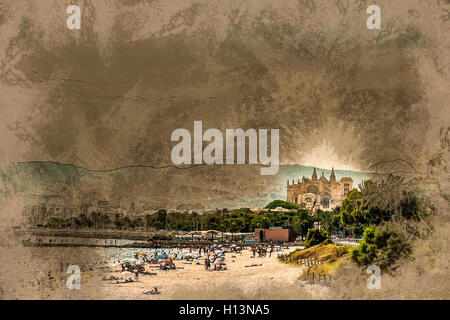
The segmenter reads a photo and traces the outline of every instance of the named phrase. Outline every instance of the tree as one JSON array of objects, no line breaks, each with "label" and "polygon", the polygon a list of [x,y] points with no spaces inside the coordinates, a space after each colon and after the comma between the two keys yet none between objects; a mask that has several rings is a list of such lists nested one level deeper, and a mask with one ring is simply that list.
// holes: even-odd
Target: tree
[{"label": "tree", "polygon": [[[379,183],[371,181],[366,181],[360,185],[360,191],[355,189],[349,192],[343,201],[340,210],[340,230],[345,234],[351,234],[358,237],[362,235],[365,229],[371,225],[377,226],[390,221],[401,221],[404,226],[406,231],[415,236],[429,233],[431,227],[428,222],[427,218],[434,210],[428,197],[411,183],[407,183],[403,178],[397,176],[389,175],[387,178]],[[425,230],[420,231],[417,223],[422,221],[424,221],[428,224]]]},{"label": "tree", "polygon": [[369,227],[364,230],[363,239],[358,246],[351,251],[351,259],[359,265],[364,267],[371,264],[376,264],[382,271],[391,271],[397,268],[395,264],[400,258],[408,256],[411,252],[411,245],[400,231],[395,228],[396,227],[386,225],[382,227]]},{"label": "tree", "polygon": [[305,248],[308,248],[312,246],[320,244],[325,241],[330,240],[331,240],[328,235],[328,234],[325,230],[315,229],[310,229],[308,232],[305,243]]},{"label": "tree", "polygon": [[276,209],[274,208],[281,207],[287,209],[299,209],[299,205],[294,203],[287,202],[282,200],[275,200],[271,202],[264,208],[272,209]]},{"label": "tree", "polygon": [[156,229],[161,230],[165,228],[167,220],[167,214],[166,210],[162,209],[161,209],[157,211],[155,215],[156,215],[156,219],[155,220],[154,225]]},{"label": "tree", "polygon": [[328,234],[330,234],[332,233],[333,221],[333,212],[331,211],[325,211],[318,209],[320,210],[317,210],[316,214],[318,218],[318,221],[322,227],[326,230],[327,230]]}]

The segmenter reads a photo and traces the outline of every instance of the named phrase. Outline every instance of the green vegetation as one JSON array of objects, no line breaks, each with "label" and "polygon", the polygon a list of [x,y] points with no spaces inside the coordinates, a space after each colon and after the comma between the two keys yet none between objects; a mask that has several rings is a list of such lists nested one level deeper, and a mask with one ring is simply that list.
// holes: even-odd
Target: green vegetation
[{"label": "green vegetation", "polygon": [[[360,237],[368,226],[377,226],[395,220],[403,222],[410,233],[420,237],[421,233],[417,227],[416,222],[425,221],[427,217],[434,209],[429,199],[418,189],[405,182],[402,178],[390,175],[387,180],[377,183],[370,181],[366,181],[360,186],[361,192],[355,189],[349,192],[347,196],[343,201],[341,206],[330,219],[326,219],[326,226],[336,233]],[[424,230],[426,234],[430,230]]]},{"label": "green vegetation", "polygon": [[330,239],[327,232],[328,231],[316,229],[310,229],[307,234],[305,245],[305,249],[322,243],[327,244],[329,244],[331,240]]},{"label": "green vegetation", "polygon": [[424,237],[430,234],[432,227],[428,220],[434,209],[429,199],[418,189],[411,184],[405,182],[403,178],[390,176],[379,184],[368,180],[360,187],[361,191],[353,190],[344,201],[340,210],[341,217],[340,226],[348,232],[355,234],[363,233],[363,240],[358,247],[353,249],[351,253],[351,259],[359,265],[366,266],[370,264],[376,264],[384,271],[390,272],[398,268],[396,264],[399,259],[408,256],[412,251],[412,241],[417,238]]},{"label": "green vegetation", "polygon": [[[346,261],[348,261],[348,253],[350,252],[351,248],[347,246],[342,246],[334,244],[319,244],[306,249],[293,251],[287,258],[280,260],[284,263],[298,265],[301,260],[306,259],[315,259],[321,261],[321,264],[311,266],[310,272],[315,272],[316,274],[327,275],[331,275],[335,274],[341,265]],[[306,280],[307,273],[305,271],[300,278]]]},{"label": "green vegetation", "polygon": [[288,202],[281,200],[275,200],[271,202],[264,208],[272,209],[276,209],[274,208],[281,207],[287,209],[298,209],[301,207],[297,204]]},{"label": "green vegetation", "polygon": [[369,227],[364,230],[364,237],[359,246],[351,251],[351,259],[359,265],[363,266],[367,266],[371,264],[376,264],[384,271],[395,270],[395,264],[400,258],[408,256],[411,252],[411,244],[407,242],[403,234],[398,230],[391,226],[378,227],[380,228]]},{"label": "green vegetation", "polygon": [[155,213],[146,215],[142,217],[130,218],[118,213],[115,214],[99,213],[94,212],[88,215],[64,219],[52,217],[47,220],[47,226],[51,228],[96,229],[139,230],[166,230],[181,231],[204,230],[216,230],[226,232],[253,232],[255,228],[265,228],[274,227],[291,228],[300,236],[304,237],[317,219],[310,212],[304,209],[298,209],[291,212],[266,212],[256,213],[247,208],[242,208],[230,211],[226,209],[218,210],[211,213],[200,214],[195,212],[168,212],[163,209],[159,210]]},{"label": "green vegetation", "polygon": [[318,244],[320,245],[313,246],[309,248],[303,249],[299,249],[291,253],[290,256],[293,258],[290,260],[294,261],[309,258],[313,258],[322,261],[324,261],[343,256],[345,254],[349,253],[351,248],[347,246],[342,246],[334,244]]},{"label": "green vegetation", "polygon": [[[384,272],[390,272],[396,269],[399,259],[409,256],[412,251],[412,243],[415,239],[428,236],[433,230],[428,218],[435,211],[428,197],[412,183],[406,182],[403,178],[390,175],[387,179],[380,182],[366,181],[360,186],[360,190],[351,190],[347,195],[340,206],[329,212],[317,210],[314,220],[320,222],[321,230],[309,230],[304,247],[313,248],[319,244],[329,244],[328,234],[343,236],[364,237],[357,248],[352,249],[350,256],[351,260],[364,267],[370,264],[377,264]],[[335,257],[331,258],[330,262],[347,255],[348,249],[344,252],[337,252]]]},{"label": "green vegetation", "polygon": [[339,258],[349,253],[351,248],[348,246],[338,246],[335,251],[334,253],[336,258]]}]

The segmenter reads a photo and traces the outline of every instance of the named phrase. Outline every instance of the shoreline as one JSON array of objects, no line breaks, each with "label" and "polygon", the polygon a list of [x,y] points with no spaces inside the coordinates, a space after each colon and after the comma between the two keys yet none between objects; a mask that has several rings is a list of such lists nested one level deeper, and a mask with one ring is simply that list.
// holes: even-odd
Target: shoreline
[{"label": "shoreline", "polygon": [[[175,231],[168,231],[162,230],[157,232],[143,231],[92,230],[45,229],[36,228],[14,230],[15,232],[22,240],[22,245],[30,247],[89,247],[108,248],[112,247],[123,248],[165,248],[209,246],[216,244],[237,245],[243,247],[247,247],[258,243],[257,242],[232,240],[224,241],[220,239],[213,239],[179,240],[175,239],[169,234]],[[304,245],[304,241],[287,242],[286,246],[299,246]]]}]

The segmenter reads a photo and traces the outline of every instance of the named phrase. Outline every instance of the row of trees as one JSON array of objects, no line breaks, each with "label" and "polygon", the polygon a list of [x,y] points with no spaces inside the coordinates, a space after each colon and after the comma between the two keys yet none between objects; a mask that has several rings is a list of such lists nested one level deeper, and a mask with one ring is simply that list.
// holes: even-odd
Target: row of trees
[{"label": "row of trees", "polygon": [[[64,219],[53,217],[48,220],[47,226],[53,228],[69,228],[80,229],[84,228],[99,229],[140,230],[169,230],[178,231],[209,230],[213,229],[225,232],[253,232],[255,228],[265,228],[274,227],[291,228],[299,235],[304,237],[317,219],[308,211],[304,209],[298,209],[291,212],[268,212],[256,213],[247,208],[243,208],[230,211],[226,209],[218,210],[212,213],[201,214],[194,212],[168,212],[162,209],[153,214],[148,214],[143,217],[132,218],[118,214],[97,213]],[[285,202],[284,205],[290,207],[292,204]]]}]

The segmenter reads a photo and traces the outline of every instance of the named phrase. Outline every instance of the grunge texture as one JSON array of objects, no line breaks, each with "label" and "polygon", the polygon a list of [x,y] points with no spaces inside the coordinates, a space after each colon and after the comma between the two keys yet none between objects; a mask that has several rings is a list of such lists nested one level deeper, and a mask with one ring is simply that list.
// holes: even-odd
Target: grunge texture
[{"label": "grunge texture", "polygon": [[[432,175],[437,199],[449,192],[448,168],[449,130],[450,3],[443,0],[380,1],[354,0],[228,0],[189,1],[127,0],[42,0],[28,1],[0,0],[0,162],[4,168],[0,189],[5,196],[2,204],[3,248],[5,258],[18,254],[30,258],[30,253],[16,244],[10,230],[21,213],[20,194],[61,194],[68,200],[141,201],[148,209],[173,208],[185,210],[233,207],[258,201],[259,206],[273,195],[284,194],[286,179],[302,178],[289,170],[290,165],[314,166],[307,162],[325,146],[332,150],[333,160],[347,164],[349,170],[378,175],[394,172],[412,177]],[[192,131],[194,120],[203,120],[203,129],[252,128],[280,128],[280,159],[282,176],[266,177],[259,175],[259,165],[202,166],[182,169],[171,167],[171,132],[179,127]],[[18,277],[9,277],[2,282],[0,297],[40,297],[27,289],[34,273],[41,272],[26,264]],[[75,3],[81,7],[81,30],[68,30],[66,7]],[[381,30],[368,30],[366,7],[375,3],[381,7]],[[91,293],[93,297],[105,297],[100,286]],[[442,298],[442,290],[435,295]]]}]

